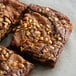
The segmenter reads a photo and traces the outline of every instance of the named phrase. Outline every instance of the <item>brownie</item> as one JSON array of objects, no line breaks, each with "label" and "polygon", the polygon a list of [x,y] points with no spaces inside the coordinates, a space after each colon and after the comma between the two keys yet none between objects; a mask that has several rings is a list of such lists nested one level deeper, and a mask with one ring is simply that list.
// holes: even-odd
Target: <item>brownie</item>
[{"label": "brownie", "polygon": [[23,55],[32,60],[37,61],[44,64],[51,65],[51,67],[54,67],[61,52],[70,35],[72,31],[72,24],[70,22],[69,18],[63,14],[53,9],[47,7],[43,7],[38,5],[30,4],[26,10],[25,14],[24,15],[21,20],[20,19],[19,25],[16,30],[14,34],[13,38],[10,45],[11,48],[16,50],[16,51],[21,53]]},{"label": "brownie", "polygon": [[20,55],[16,54],[12,51],[4,47],[0,46],[0,76],[26,76],[30,73],[33,68],[33,64],[23,59]]},{"label": "brownie", "polygon": [[0,0],[0,42],[11,30],[11,28],[15,26],[15,25],[18,20],[18,19],[22,13],[27,7],[27,5],[18,1],[19,0]]}]

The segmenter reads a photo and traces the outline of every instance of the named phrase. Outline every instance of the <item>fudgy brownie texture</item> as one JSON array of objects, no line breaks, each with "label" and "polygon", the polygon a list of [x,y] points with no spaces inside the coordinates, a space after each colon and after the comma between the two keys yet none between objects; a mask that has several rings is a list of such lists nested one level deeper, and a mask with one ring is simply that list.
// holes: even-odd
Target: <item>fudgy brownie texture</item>
[{"label": "fudgy brownie texture", "polygon": [[16,54],[12,51],[4,47],[0,46],[0,76],[26,76],[30,73],[33,68],[33,64],[25,60],[20,56]]},{"label": "fudgy brownie texture", "polygon": [[66,16],[61,13],[50,8],[44,7],[38,5],[30,4],[27,9],[24,15],[20,21],[19,26],[18,26],[14,35],[11,43],[10,46],[12,49],[16,49],[19,52],[25,56],[29,56],[31,60],[32,59],[33,59],[42,63],[45,63],[52,66],[53,67],[54,67],[57,60],[64,46],[68,39],[70,34],[72,31],[72,23],[71,25],[70,21],[67,16]]},{"label": "fudgy brownie texture", "polygon": [[17,0],[0,0],[0,42],[5,36],[6,35],[7,35],[11,29],[11,28],[15,26],[13,25],[17,23],[16,22],[18,21],[18,19],[22,12],[23,11],[25,10],[27,6],[26,5],[22,3]]}]

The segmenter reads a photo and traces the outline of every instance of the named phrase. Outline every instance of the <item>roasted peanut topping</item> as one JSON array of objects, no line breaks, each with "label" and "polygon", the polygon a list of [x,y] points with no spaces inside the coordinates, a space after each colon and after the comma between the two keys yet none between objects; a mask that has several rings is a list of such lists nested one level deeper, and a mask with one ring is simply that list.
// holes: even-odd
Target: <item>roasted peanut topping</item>
[{"label": "roasted peanut topping", "polygon": [[8,31],[10,26],[11,22],[10,18],[5,15],[5,11],[8,15],[6,8],[6,6],[2,3],[0,3],[0,42],[1,40]]},{"label": "roasted peanut topping", "polygon": [[[43,21],[45,23],[42,23],[42,21],[39,21],[38,18],[33,15],[27,14],[25,14],[25,18],[24,16],[23,20],[20,21],[20,26],[21,27],[17,28],[16,33],[18,33],[23,37],[19,40],[21,40],[21,43],[22,49],[30,47],[29,48],[35,49],[34,50],[45,47],[47,44],[49,48],[47,49],[43,49],[43,54],[40,54],[40,56],[48,54],[46,55],[49,55],[49,58],[47,59],[54,58],[54,55],[52,53],[54,52],[55,48],[58,48],[54,46],[55,44],[55,42],[60,41],[62,41],[62,38],[60,34],[56,33],[54,34],[53,28],[49,21],[50,20],[48,20],[45,18],[43,19],[47,20],[47,22]],[[60,20],[56,17],[52,19],[56,22],[57,22]],[[45,9],[48,11],[49,11],[49,8]],[[39,14],[34,14],[37,15]],[[43,18],[42,16],[41,18]],[[24,43],[24,47],[23,45]]]},{"label": "roasted peanut topping", "polygon": [[24,68],[24,64],[20,63],[18,65],[19,68]]},{"label": "roasted peanut topping", "polygon": [[0,17],[0,40],[4,35],[5,34],[7,33],[11,23],[10,19],[6,17],[3,15],[3,17]]},{"label": "roasted peanut topping", "polygon": [[11,54],[10,51],[6,51],[8,50],[1,47],[0,48],[0,61],[6,61],[10,56],[13,52],[11,50]]}]

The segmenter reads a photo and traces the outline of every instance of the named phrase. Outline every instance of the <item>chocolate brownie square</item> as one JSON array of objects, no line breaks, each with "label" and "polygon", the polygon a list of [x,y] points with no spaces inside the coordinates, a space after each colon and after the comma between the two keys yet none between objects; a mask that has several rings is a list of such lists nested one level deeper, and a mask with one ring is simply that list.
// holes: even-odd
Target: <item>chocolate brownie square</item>
[{"label": "chocolate brownie square", "polygon": [[0,42],[9,32],[10,30],[11,32],[11,28],[15,26],[14,25],[18,20],[18,19],[22,12],[23,11],[26,9],[27,5],[22,3],[17,0],[0,0]]},{"label": "chocolate brownie square", "polygon": [[72,31],[72,24],[71,24],[69,19],[68,18],[68,17],[61,13],[57,11],[50,8],[44,7],[38,5],[30,4],[27,9],[24,15],[20,21],[19,26],[18,26],[14,35],[11,43],[10,46],[12,49],[16,49],[19,52],[25,56],[26,56],[32,60],[35,60],[39,62],[44,63],[48,65],[52,65],[50,66],[54,67],[61,52],[70,35]]},{"label": "chocolate brownie square", "polygon": [[20,56],[16,54],[12,51],[4,47],[0,46],[0,76],[26,76],[30,73],[33,68],[33,64],[25,60]]}]

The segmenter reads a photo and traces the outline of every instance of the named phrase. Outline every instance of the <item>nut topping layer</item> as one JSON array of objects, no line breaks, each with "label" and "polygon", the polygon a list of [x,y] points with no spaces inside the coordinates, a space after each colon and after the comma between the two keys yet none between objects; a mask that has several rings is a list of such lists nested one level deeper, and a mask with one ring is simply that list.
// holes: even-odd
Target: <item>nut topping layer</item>
[{"label": "nut topping layer", "polygon": [[[19,38],[20,42],[21,43],[18,43],[22,50],[23,49],[28,50],[29,48],[33,49],[34,53],[37,49],[38,50],[42,53],[39,54],[41,58],[42,57],[48,59],[54,58],[54,54],[52,53],[54,53],[53,49],[54,50],[58,47],[53,46],[56,45],[58,46],[56,43],[60,42],[62,45],[64,44],[61,43],[62,39],[61,35],[57,33],[54,33],[53,27],[49,20],[45,17],[40,15],[41,14],[35,13],[31,13],[33,14],[25,14],[24,18],[22,18],[24,19],[20,21],[20,27],[19,25],[14,36],[15,38],[16,36],[19,37],[19,36],[22,38]],[[42,49],[44,50],[39,50]],[[52,50],[53,52],[51,52]],[[40,19],[42,20],[39,20]]]}]

